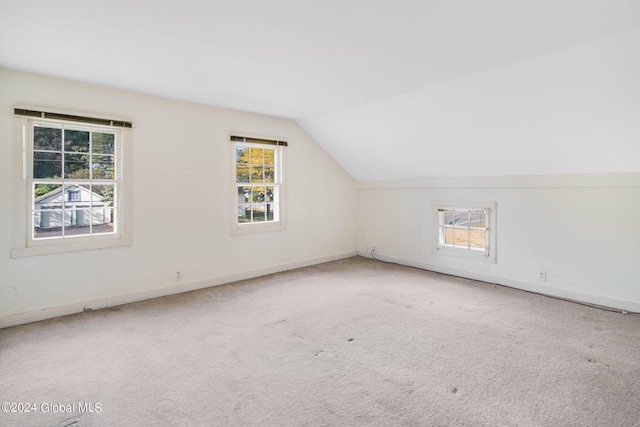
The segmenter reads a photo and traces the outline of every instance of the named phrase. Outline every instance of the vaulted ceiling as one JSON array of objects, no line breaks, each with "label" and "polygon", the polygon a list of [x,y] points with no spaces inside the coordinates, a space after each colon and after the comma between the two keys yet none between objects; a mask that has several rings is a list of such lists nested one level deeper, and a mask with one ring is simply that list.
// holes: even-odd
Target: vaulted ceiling
[{"label": "vaulted ceiling", "polygon": [[[312,1],[288,0],[181,1],[119,0],[97,3],[80,0],[19,2],[0,0],[0,66],[202,103],[294,119],[358,181],[433,176],[467,176],[640,171],[640,162],[628,158],[637,153],[640,137],[636,113],[640,111],[640,4],[637,0],[334,0]],[[617,159],[603,159],[602,138],[608,138],[605,146],[623,151]]]}]

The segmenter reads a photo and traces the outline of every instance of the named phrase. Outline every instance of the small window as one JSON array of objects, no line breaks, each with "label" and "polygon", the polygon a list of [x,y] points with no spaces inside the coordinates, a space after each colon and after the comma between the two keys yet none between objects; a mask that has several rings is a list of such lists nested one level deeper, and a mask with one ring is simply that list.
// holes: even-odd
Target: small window
[{"label": "small window", "polygon": [[470,202],[443,202],[439,201],[434,203],[434,223],[435,239],[434,252],[439,254],[457,256],[463,258],[480,260],[495,263],[495,203],[489,202],[474,203]]},{"label": "small window", "polygon": [[80,200],[80,191],[77,189],[72,189],[68,190],[68,201],[73,202],[81,201]]},{"label": "small window", "polygon": [[285,142],[242,137],[232,137],[233,145],[233,169],[234,175],[233,204],[234,208],[232,234],[280,229],[284,226],[284,175],[283,170]]}]

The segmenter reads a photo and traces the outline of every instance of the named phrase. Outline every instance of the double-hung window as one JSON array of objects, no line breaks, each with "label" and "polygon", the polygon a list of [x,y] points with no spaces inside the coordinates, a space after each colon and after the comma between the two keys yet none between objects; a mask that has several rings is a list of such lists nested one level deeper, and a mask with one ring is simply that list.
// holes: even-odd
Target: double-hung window
[{"label": "double-hung window", "polygon": [[24,226],[19,228],[14,237],[13,256],[22,256],[119,246],[130,245],[129,209],[130,190],[125,181],[125,167],[128,163],[129,151],[124,146],[131,122],[23,108],[15,108],[17,138],[21,148],[16,155],[21,155],[23,191],[18,193],[25,203],[26,209],[16,208],[16,217],[23,218]]},{"label": "double-hung window", "polygon": [[434,221],[434,252],[439,254],[455,256],[470,259],[483,260],[492,263],[496,263],[495,226],[495,202],[455,202],[437,201],[433,203]]},{"label": "double-hung window", "polygon": [[239,136],[231,136],[233,147],[233,188],[232,192],[233,222],[231,229],[232,234],[243,234],[264,231],[274,231],[284,229],[284,148],[288,144],[283,141],[262,139]]}]

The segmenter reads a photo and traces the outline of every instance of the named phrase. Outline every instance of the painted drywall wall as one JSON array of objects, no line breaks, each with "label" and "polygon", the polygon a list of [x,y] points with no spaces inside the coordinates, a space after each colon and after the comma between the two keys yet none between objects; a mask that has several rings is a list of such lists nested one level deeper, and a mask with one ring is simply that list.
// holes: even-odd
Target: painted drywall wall
[{"label": "painted drywall wall", "polygon": [[[356,254],[356,224],[357,198],[355,181],[293,121],[167,99],[4,69],[0,69],[0,199],[11,205],[13,186],[23,184],[13,180],[13,170],[22,166],[11,162],[13,151],[19,149],[13,142],[13,105],[22,104],[128,118],[133,122],[133,243],[130,247],[11,259],[12,209],[0,209],[0,326],[78,311],[85,307],[96,308],[225,282]],[[283,231],[230,237],[229,228],[231,166],[229,136],[233,132],[287,140],[287,229]],[[174,280],[177,269],[184,277],[178,283]]]},{"label": "painted drywall wall", "polygon": [[[640,222],[635,214],[640,208],[640,174],[532,176],[461,179],[430,179],[361,183],[359,190],[359,249],[362,255],[369,256],[368,250],[374,245],[379,258],[440,272],[497,283],[513,287],[627,310],[640,312]],[[433,200],[496,202],[497,260],[495,264],[457,258],[433,253],[434,238],[432,204]],[[546,281],[539,281],[540,270],[546,271]]]},{"label": "painted drywall wall", "polygon": [[589,43],[469,76],[447,81],[385,99],[301,120],[301,126],[359,181],[402,179],[428,177],[457,177],[640,172],[640,54],[640,27]]}]

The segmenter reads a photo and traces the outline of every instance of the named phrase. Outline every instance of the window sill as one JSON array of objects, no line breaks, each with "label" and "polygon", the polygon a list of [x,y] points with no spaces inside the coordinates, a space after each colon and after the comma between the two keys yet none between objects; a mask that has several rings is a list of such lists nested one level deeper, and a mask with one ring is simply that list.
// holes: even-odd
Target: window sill
[{"label": "window sill", "polygon": [[105,249],[121,247],[127,247],[132,245],[132,239],[112,239],[110,240],[91,241],[53,244],[51,245],[35,246],[23,248],[13,248],[11,252],[11,258],[17,258],[55,254],[73,252]]},{"label": "window sill", "polygon": [[261,233],[282,231],[286,230],[286,226],[279,223],[273,224],[249,224],[241,226],[237,225],[233,226],[230,230],[230,235],[233,236],[253,234]]},{"label": "window sill", "polygon": [[438,247],[434,247],[433,253],[437,255],[451,256],[463,259],[471,260],[488,263],[495,264],[496,260],[495,254],[490,253],[488,256],[484,252],[461,249],[458,249],[450,247],[436,246]]}]

